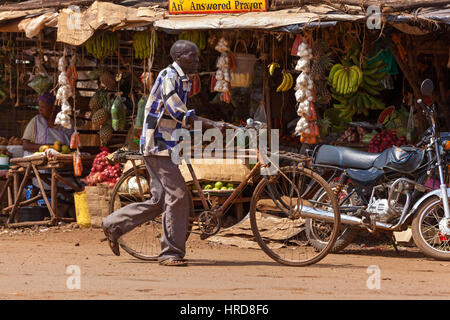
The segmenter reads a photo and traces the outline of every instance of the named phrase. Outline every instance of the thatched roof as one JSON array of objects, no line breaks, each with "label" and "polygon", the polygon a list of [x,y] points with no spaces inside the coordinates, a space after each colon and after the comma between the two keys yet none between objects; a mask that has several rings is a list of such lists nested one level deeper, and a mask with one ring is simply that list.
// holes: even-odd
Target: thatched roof
[{"label": "thatched roof", "polygon": [[[302,0],[269,0],[269,12],[256,12],[229,14],[191,15],[170,15],[167,10],[167,1],[118,0],[114,1],[72,0],[29,0],[14,3],[10,1],[0,7],[0,32],[25,32],[28,37],[32,37],[39,33],[42,29],[50,27],[57,28],[59,41],[75,45],[79,45],[88,39],[97,29],[109,29],[114,30],[131,27],[150,25],[170,31],[193,29],[256,29],[277,30],[281,28],[289,32],[295,32],[306,26],[327,26],[343,21],[365,21],[368,17],[369,6],[378,5],[386,21],[390,23],[403,23],[418,22],[450,25],[450,1],[434,0]],[[72,28],[74,13],[81,28]],[[82,10],[74,10],[72,6],[77,6]]]}]

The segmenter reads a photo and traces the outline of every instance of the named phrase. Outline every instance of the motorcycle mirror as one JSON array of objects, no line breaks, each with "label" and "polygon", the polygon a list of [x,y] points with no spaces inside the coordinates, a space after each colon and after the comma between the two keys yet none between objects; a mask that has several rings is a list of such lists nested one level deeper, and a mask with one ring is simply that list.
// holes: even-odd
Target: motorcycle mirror
[{"label": "motorcycle mirror", "polygon": [[426,79],[422,82],[421,87],[421,92],[423,96],[424,100],[424,101],[427,105],[431,104],[432,97],[434,89],[434,85],[431,79]]}]

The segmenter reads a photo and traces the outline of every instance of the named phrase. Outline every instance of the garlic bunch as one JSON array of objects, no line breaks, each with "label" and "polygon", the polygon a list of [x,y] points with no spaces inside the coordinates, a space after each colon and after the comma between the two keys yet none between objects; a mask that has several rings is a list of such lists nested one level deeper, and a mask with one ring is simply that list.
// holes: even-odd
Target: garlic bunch
[{"label": "garlic bunch", "polygon": [[320,133],[316,122],[317,118],[314,106],[315,96],[314,98],[315,92],[314,83],[310,73],[311,60],[313,59],[312,50],[304,40],[298,47],[297,54],[300,57],[295,68],[301,74],[296,78],[295,96],[297,103],[297,113],[300,118],[297,123],[295,130],[295,135],[301,136],[300,142],[304,143],[313,144],[317,143]]},{"label": "garlic bunch", "polygon": [[67,67],[66,63],[65,54],[58,60],[58,69],[60,73],[58,77],[58,85],[59,87],[56,96],[56,104],[61,106],[61,110],[56,116],[55,121],[55,125],[60,125],[68,129],[72,129],[72,125],[70,116],[71,114],[71,106],[68,101],[68,100],[73,94],[66,71]]},{"label": "garlic bunch", "polygon": [[217,92],[225,93],[230,91],[230,84],[231,80],[230,69],[230,60],[229,53],[230,49],[227,41],[225,38],[221,38],[216,45],[215,50],[220,52],[221,54],[217,60],[216,66],[217,70],[215,75],[216,83],[214,87],[214,91]]},{"label": "garlic bunch", "polygon": [[297,54],[300,57],[294,70],[302,72],[296,79],[295,96],[297,103],[297,113],[300,118],[297,124],[295,131],[295,135],[311,134],[308,121],[311,117],[311,104],[314,99],[313,91],[314,89],[314,84],[309,74],[312,56],[312,50],[304,40],[298,47]]}]

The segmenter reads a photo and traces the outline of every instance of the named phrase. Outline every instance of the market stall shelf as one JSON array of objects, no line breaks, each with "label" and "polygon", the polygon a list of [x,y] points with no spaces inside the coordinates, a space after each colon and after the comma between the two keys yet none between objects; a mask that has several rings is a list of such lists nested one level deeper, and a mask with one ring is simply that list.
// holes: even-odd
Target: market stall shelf
[{"label": "market stall shelf", "polygon": [[[39,154],[27,157],[11,159],[11,167],[8,173],[7,181],[0,193],[0,199],[8,195],[8,206],[2,209],[2,214],[7,216],[6,227],[23,227],[37,225],[55,225],[61,221],[73,221],[73,218],[63,217],[61,212],[58,209],[58,192],[65,192],[62,188],[58,186],[58,182],[74,191],[80,191],[83,187],[77,182],[72,182],[68,180],[73,176],[73,156],[60,154],[52,155]],[[20,209],[35,202],[43,199],[50,216],[50,220],[46,219],[39,221],[28,221],[20,222]],[[25,200],[23,196],[26,187],[32,178],[36,179],[40,193]],[[91,165],[93,160],[93,156],[82,156],[83,166],[87,167]],[[49,191],[44,188],[44,183],[51,187]],[[50,199],[48,195],[50,192]]]}]

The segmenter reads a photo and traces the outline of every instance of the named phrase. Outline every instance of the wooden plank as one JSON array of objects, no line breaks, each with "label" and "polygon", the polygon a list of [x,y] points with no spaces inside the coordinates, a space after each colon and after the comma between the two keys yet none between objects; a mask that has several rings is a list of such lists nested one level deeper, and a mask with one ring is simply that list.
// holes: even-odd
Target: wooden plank
[{"label": "wooden plank", "polygon": [[53,222],[49,220],[45,221],[37,221],[27,222],[13,223],[9,223],[8,226],[10,228],[18,228],[31,226],[46,225],[48,226],[53,225]]}]

